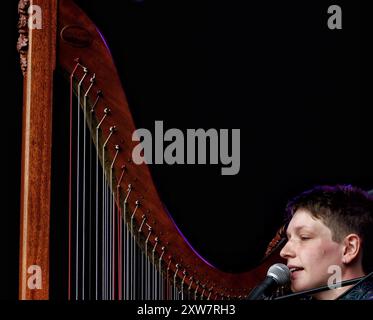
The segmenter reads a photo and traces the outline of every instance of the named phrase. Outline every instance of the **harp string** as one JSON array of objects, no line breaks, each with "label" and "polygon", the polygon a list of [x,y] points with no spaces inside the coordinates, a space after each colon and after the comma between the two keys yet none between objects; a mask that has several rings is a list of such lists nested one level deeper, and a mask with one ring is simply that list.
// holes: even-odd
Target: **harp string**
[{"label": "harp string", "polygon": [[[84,164],[88,163],[88,183],[87,179],[83,178],[84,183],[83,200],[84,205],[86,205],[85,199],[86,193],[86,181],[88,185],[88,199],[87,203],[88,207],[88,220],[89,224],[88,231],[88,287],[88,299],[91,300],[91,292],[92,280],[91,282],[92,274],[92,205],[91,207],[92,201],[92,160],[92,140],[89,136],[87,140],[87,127],[85,124],[84,129],[84,154],[85,152],[84,160]],[[88,101],[87,103],[88,96],[94,84],[95,80],[95,75],[94,73],[90,80],[90,85],[87,90],[84,96],[84,117],[87,123],[88,117],[89,117],[88,123],[91,124],[92,122],[92,113],[88,109]],[[86,151],[86,146],[88,142],[88,161],[85,161],[87,156]],[[86,173],[85,167],[83,171],[85,175]],[[86,257],[85,253],[83,251],[83,257]],[[84,251],[86,246],[83,246]],[[86,211],[84,208],[84,215]],[[83,219],[83,220],[85,224],[85,219]],[[85,230],[84,226],[82,230]],[[83,239],[85,240],[85,236]],[[84,289],[84,283],[83,286]]]},{"label": "harp string", "polygon": [[[105,186],[104,181],[104,169],[100,170],[100,165],[98,159],[96,159],[96,207],[96,255],[96,289],[95,294],[97,301],[99,296],[101,296],[101,299],[105,299],[105,255],[105,226],[104,195],[104,190]],[[96,146],[98,149],[99,143],[99,131],[102,124],[109,113],[111,109],[105,108],[104,111],[104,115],[96,127]],[[101,276],[99,276],[99,248],[101,248],[101,259],[100,263],[101,271]],[[101,189],[102,211],[99,210],[100,206],[99,197],[98,198],[100,188]],[[101,281],[101,285],[99,287],[99,277]],[[99,225],[100,219],[102,222],[100,227]],[[101,241],[101,245],[99,245],[99,237]],[[99,231],[101,229],[101,236],[100,238]],[[101,288],[101,295],[98,293]]]},{"label": "harp string", "polygon": [[[77,119],[77,150],[76,173],[77,171],[76,178],[76,186],[77,184],[76,193],[77,191],[76,198],[76,258],[75,262],[76,266],[75,265],[76,271],[76,286],[75,290],[76,300],[78,300],[79,294],[79,263],[80,241],[80,236],[81,236],[79,228],[80,221],[80,182],[81,184],[80,178],[81,154],[80,156],[81,134],[81,114],[80,109],[81,89],[82,83],[87,75],[88,71],[85,67],[83,76],[80,80],[78,86],[78,96]],[[83,262],[84,264],[84,257]]]},{"label": "harp string", "polygon": [[[115,283],[116,285],[116,276],[115,278],[116,270],[116,252],[115,247],[116,233],[115,235],[116,227],[116,213],[115,196],[113,192],[111,194],[111,204],[110,202],[111,210],[111,221],[110,225],[111,229],[111,260],[110,258],[111,264],[110,272],[111,278],[111,299],[114,299],[116,290]],[[119,147],[117,144],[115,147],[116,151],[115,155],[110,167],[110,180],[109,180],[113,188],[113,170],[119,151]]]},{"label": "harp string", "polygon": [[[179,264],[175,264],[176,269],[171,269],[172,257],[166,257],[166,247],[162,245],[144,213],[140,218],[141,202],[131,197],[132,191],[131,183],[123,193],[124,200],[120,206],[122,187],[126,179],[126,167],[122,166],[120,179],[116,182],[114,172],[118,166],[117,160],[121,149],[115,145],[115,154],[111,159],[108,154],[109,143],[116,130],[114,125],[105,133],[102,125],[111,114],[110,108],[106,107],[101,117],[97,117],[96,107],[104,103],[103,93],[98,90],[96,96],[90,101],[91,93],[95,84],[95,74],[88,80],[88,69],[78,62],[70,76],[70,148],[69,191],[69,259],[68,296],[70,300],[73,291],[75,300],[93,299],[98,300],[130,300],[197,299],[198,285],[192,293],[192,280],[188,289],[185,285],[186,273]],[[72,94],[75,89],[77,103],[73,102]],[[135,205],[129,211],[129,201]],[[134,221],[141,221],[140,228]]]},{"label": "harp string", "polygon": [[[123,262],[122,253],[124,241],[122,241],[123,238],[122,233],[123,227],[123,223],[124,219],[121,218],[123,218],[121,208],[119,205],[118,207],[117,223],[118,227],[118,239],[117,237],[118,243],[118,295],[118,299],[121,300],[123,299],[123,285],[122,281],[123,277]],[[116,193],[117,199],[116,203],[119,204],[120,202],[119,191],[120,193],[121,184],[124,176],[125,170],[125,166],[122,166],[122,172],[119,180],[117,186],[117,191]]]},{"label": "harp string", "polygon": [[[83,171],[82,185],[83,183],[82,200],[82,216],[82,234],[82,271],[82,300],[85,300],[85,271],[84,273],[86,262],[86,218],[87,210],[86,206],[87,204],[86,195],[87,173],[87,166],[86,168],[87,160],[87,127],[85,124],[87,121],[87,97],[93,85],[95,76],[94,74],[90,81],[91,83],[89,87],[84,95],[83,112],[84,116],[83,133],[83,160],[82,162],[83,166],[82,173]],[[90,183],[91,179],[91,173],[89,170],[88,177]],[[88,274],[89,280],[90,278],[90,263],[88,265],[89,270]],[[88,163],[92,162],[91,161],[91,155],[89,155]],[[87,68],[85,74],[82,80],[83,81],[85,77],[88,72]],[[81,84],[80,82],[79,89],[79,95],[81,88]],[[89,209],[89,222],[91,217]],[[90,249],[88,252],[90,262]],[[90,226],[89,228],[88,236],[90,234]],[[90,248],[90,237],[89,239],[89,246]],[[88,284],[90,285],[90,280]],[[90,168],[88,165],[88,169]]]},{"label": "harp string", "polygon": [[68,300],[72,299],[71,298],[71,290],[72,272],[71,268],[72,264],[72,165],[73,159],[72,161],[73,139],[73,130],[72,132],[73,124],[73,86],[74,76],[80,64],[77,62],[70,76],[70,98],[69,96],[70,105],[69,112],[70,110],[69,121],[70,126],[69,131],[69,201],[69,206],[68,229]]},{"label": "harp string", "polygon": [[[96,196],[95,201],[95,300],[98,300],[99,296],[99,271],[98,273],[99,263],[98,254],[99,246],[98,241],[99,243],[99,203],[98,196]],[[95,158],[95,189],[96,193],[94,194],[98,195],[99,193],[99,163]],[[98,134],[99,126],[97,126],[96,129],[96,147],[98,144]]]}]

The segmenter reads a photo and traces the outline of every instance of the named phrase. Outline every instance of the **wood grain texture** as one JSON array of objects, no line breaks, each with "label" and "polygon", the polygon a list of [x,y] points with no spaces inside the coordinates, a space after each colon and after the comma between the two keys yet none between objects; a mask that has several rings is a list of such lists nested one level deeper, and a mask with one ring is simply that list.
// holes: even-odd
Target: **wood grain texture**
[{"label": "wood grain texture", "polygon": [[[34,299],[49,299],[49,250],[50,228],[50,199],[52,116],[53,82],[53,74],[55,67],[56,17],[57,9],[57,0],[31,0],[29,6],[39,6],[41,10],[41,29],[28,29],[27,67],[24,79],[24,98],[23,121],[22,152],[21,195],[20,248],[20,271],[19,298],[23,300]],[[35,278],[40,275],[35,273],[37,268],[41,269],[40,278]],[[41,280],[41,287],[37,284]]]}]

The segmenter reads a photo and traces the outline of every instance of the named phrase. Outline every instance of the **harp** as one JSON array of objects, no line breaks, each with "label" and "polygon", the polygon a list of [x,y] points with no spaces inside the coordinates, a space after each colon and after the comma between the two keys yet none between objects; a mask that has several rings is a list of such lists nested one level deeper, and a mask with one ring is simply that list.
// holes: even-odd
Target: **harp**
[{"label": "harp", "polygon": [[[46,299],[50,298],[51,217],[52,213],[51,196],[53,76],[57,68],[66,75],[69,82],[70,111],[68,200],[68,262],[66,298],[75,300],[94,299],[115,299],[124,300],[147,299],[206,299],[210,300],[233,299],[243,299],[263,276],[270,265],[279,260],[276,250],[282,243],[281,232],[274,238],[261,265],[252,270],[236,274],[220,271],[206,262],[189,246],[163,205],[151,176],[149,168],[145,165],[135,165],[131,160],[131,153],[135,145],[131,138],[135,127],[121,83],[110,52],[102,36],[93,23],[72,0],[20,0],[19,5],[19,36],[18,47],[24,79],[24,103],[23,124],[19,295],[20,299]],[[42,13],[42,28],[38,26],[37,13]]]}]

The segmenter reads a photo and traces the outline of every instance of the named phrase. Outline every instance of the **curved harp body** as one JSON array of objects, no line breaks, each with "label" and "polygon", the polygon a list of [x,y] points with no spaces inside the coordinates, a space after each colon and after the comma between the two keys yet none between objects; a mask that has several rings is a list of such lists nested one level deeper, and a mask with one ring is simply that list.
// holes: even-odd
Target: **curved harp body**
[{"label": "curved harp body", "polygon": [[[18,44],[24,75],[24,108],[22,182],[20,273],[20,290],[19,295],[21,299],[49,299],[50,238],[51,192],[51,175],[53,76],[55,69],[66,76],[70,84],[70,106],[66,106],[70,111],[68,211],[68,256],[65,261],[68,275],[66,298],[75,300],[90,299],[117,299],[122,300],[145,299],[243,299],[257,282],[263,278],[268,267],[279,257],[275,254],[270,254],[257,269],[238,274],[225,273],[208,264],[194,251],[183,237],[164,207],[154,184],[149,168],[145,165],[136,165],[131,160],[134,143],[131,137],[136,128],[113,60],[105,41],[93,23],[71,0],[48,0],[30,1],[22,0],[19,6],[20,16],[20,39]],[[35,6],[41,6],[43,27],[30,29],[27,25],[30,15],[37,11]]]}]

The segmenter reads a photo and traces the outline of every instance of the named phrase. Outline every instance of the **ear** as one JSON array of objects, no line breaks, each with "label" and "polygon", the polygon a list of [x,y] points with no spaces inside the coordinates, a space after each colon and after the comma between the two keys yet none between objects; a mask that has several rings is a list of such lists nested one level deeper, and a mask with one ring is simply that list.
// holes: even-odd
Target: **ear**
[{"label": "ear", "polygon": [[344,264],[348,264],[352,262],[358,255],[360,253],[361,245],[361,238],[356,234],[348,234],[344,239],[343,244],[344,242],[344,247],[343,256],[342,260]]}]

